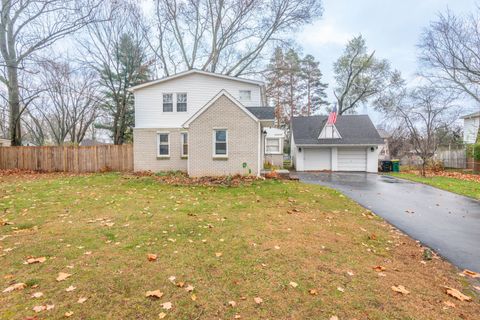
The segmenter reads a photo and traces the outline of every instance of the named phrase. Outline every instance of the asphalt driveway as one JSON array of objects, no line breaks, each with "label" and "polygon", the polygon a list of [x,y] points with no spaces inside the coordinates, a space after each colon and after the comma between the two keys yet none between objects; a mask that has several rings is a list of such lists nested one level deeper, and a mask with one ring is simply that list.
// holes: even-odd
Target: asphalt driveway
[{"label": "asphalt driveway", "polygon": [[412,237],[420,241],[459,267],[480,272],[480,201],[441,190],[430,186],[382,175],[362,173],[300,173],[296,173],[302,182],[323,185],[337,189],[363,206],[369,209]]}]

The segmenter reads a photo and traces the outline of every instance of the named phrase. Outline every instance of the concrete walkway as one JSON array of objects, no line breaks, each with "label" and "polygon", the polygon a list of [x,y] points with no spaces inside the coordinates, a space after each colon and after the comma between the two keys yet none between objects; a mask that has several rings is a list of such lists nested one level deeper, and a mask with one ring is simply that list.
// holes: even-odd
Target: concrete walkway
[{"label": "concrete walkway", "polygon": [[319,184],[337,189],[384,219],[401,230],[434,250],[460,268],[466,268],[480,273],[480,201],[455,194],[422,184],[382,175],[362,173],[300,173],[296,175],[303,183]]}]

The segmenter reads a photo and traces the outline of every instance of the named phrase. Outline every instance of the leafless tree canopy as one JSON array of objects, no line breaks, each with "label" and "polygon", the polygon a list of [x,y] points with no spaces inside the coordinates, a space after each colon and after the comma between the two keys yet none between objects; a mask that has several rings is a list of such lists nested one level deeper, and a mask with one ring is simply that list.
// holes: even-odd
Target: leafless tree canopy
[{"label": "leafless tree canopy", "polygon": [[425,30],[419,45],[421,52],[420,60],[425,68],[422,72],[424,76],[445,89],[465,94],[472,98],[478,103],[480,102],[480,22],[479,15],[480,11],[477,7],[477,11],[467,16],[456,16],[450,10],[439,16],[437,21],[431,23],[428,29]]},{"label": "leafless tree canopy", "polygon": [[147,33],[156,35],[155,39],[147,38],[154,52],[165,75],[175,73],[181,70],[196,68],[203,70],[237,76],[246,73],[268,45],[275,40],[279,40],[285,34],[321,16],[322,9],[320,0],[165,0],[156,0],[155,13],[149,28],[145,28]]}]

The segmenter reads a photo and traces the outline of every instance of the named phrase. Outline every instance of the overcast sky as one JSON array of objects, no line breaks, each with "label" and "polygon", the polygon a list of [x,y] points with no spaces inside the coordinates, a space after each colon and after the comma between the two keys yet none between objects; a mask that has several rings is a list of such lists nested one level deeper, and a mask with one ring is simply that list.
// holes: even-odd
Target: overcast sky
[{"label": "overcast sky", "polygon": [[352,37],[361,33],[366,40],[369,50],[375,50],[377,57],[388,59],[391,63],[392,67],[400,70],[405,78],[409,81],[414,80],[417,67],[417,54],[416,45],[424,28],[428,27],[429,23],[437,18],[439,12],[444,12],[448,8],[457,14],[464,14],[474,10],[479,1],[469,0],[323,0],[324,8],[323,17],[311,25],[304,28],[296,38],[304,53],[312,54],[318,60],[325,79],[330,85],[328,96],[332,96],[331,92],[334,83],[332,77],[332,66],[335,60],[341,55],[346,42]]}]

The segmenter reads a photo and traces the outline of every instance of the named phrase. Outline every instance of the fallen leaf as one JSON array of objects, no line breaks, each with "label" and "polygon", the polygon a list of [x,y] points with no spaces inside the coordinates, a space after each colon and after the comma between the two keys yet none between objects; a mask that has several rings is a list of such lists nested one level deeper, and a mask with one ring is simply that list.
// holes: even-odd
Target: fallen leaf
[{"label": "fallen leaf", "polygon": [[309,292],[310,295],[315,295],[313,296],[318,295],[318,291],[315,289],[310,289]]},{"label": "fallen leaf", "polygon": [[173,306],[171,302],[166,302],[161,304],[162,308],[166,310],[170,310]]},{"label": "fallen leaf", "polygon": [[197,299],[197,296],[194,294],[191,295],[191,300],[194,301],[198,300]]},{"label": "fallen leaf", "polygon": [[3,290],[3,293],[8,293],[17,290],[22,290],[28,286],[24,283],[16,283],[7,288]]},{"label": "fallen leaf", "polygon": [[236,307],[236,305],[237,305],[235,301],[231,300],[233,301],[228,301],[228,305],[232,307]]},{"label": "fallen leaf", "polygon": [[69,312],[65,312],[64,316],[66,317],[70,317],[75,313],[72,311],[67,311]]},{"label": "fallen leaf", "polygon": [[41,292],[35,292],[37,293],[33,293],[31,297],[34,298],[39,298],[43,296],[43,293]]},{"label": "fallen leaf", "polygon": [[182,288],[185,286],[185,282],[181,281],[179,282],[178,283],[177,281],[176,286]]},{"label": "fallen leaf", "polygon": [[371,267],[374,268],[372,269],[378,272],[385,271],[386,269],[385,267],[378,265],[376,266]]},{"label": "fallen leaf", "polygon": [[462,273],[467,276],[474,278],[480,278],[480,274],[476,272],[466,269],[462,272]]},{"label": "fallen leaf", "polygon": [[190,285],[189,285],[184,289],[188,292],[192,292],[194,290],[194,286]]},{"label": "fallen leaf", "polygon": [[148,254],[147,257],[148,261],[156,261],[157,259],[157,255],[155,254]]},{"label": "fallen leaf", "polygon": [[294,288],[298,287],[298,283],[292,281],[292,282],[289,283],[290,286]]},{"label": "fallen leaf", "polygon": [[262,304],[263,303],[263,299],[259,297],[255,297],[254,300],[256,304]]},{"label": "fallen leaf", "polygon": [[27,260],[23,263],[25,264],[29,264],[42,263],[46,261],[46,257],[41,257],[37,258],[29,257],[31,258],[27,258]]},{"label": "fallen leaf", "polygon": [[160,313],[159,313],[158,317],[160,318],[158,319],[163,319],[168,315],[166,313],[162,312]]},{"label": "fallen leaf", "polygon": [[88,251],[83,254],[85,255],[91,255],[92,253],[92,251]]},{"label": "fallen leaf", "polygon": [[235,314],[234,319],[241,319],[241,315],[237,314]]},{"label": "fallen leaf", "polygon": [[471,301],[472,299],[472,298],[466,295],[465,295],[458,290],[454,288],[444,286],[445,289],[447,294],[461,301]]},{"label": "fallen leaf", "polygon": [[171,282],[174,283],[176,279],[176,277],[175,276],[171,276],[167,279]]},{"label": "fallen leaf", "polygon": [[347,271],[347,274],[350,276],[354,276],[354,273],[351,271]]},{"label": "fallen leaf", "polygon": [[71,285],[72,286],[70,286],[64,290],[67,292],[70,292],[75,290],[77,288],[75,287]]},{"label": "fallen leaf", "polygon": [[456,306],[453,302],[449,301],[444,301],[443,303],[446,307],[450,307],[455,308]]},{"label": "fallen leaf", "polygon": [[281,249],[280,248],[280,246],[277,245],[273,247],[276,249],[277,250]]},{"label": "fallen leaf", "polygon": [[345,290],[345,289],[341,287],[337,287],[337,290],[341,292],[344,292]]},{"label": "fallen leaf", "polygon": [[220,252],[216,252],[215,255],[217,257],[221,257],[222,255],[222,253]]},{"label": "fallen leaf", "polygon": [[155,290],[151,291],[147,291],[145,295],[147,297],[160,298],[164,295],[163,294],[160,290]]},{"label": "fallen leaf", "polygon": [[61,272],[57,275],[59,276],[55,279],[58,281],[63,281],[72,275],[67,273]]},{"label": "fallen leaf", "polygon": [[406,295],[410,293],[404,286],[400,285],[396,286],[392,286],[391,289],[396,292],[400,293],[404,295]]},{"label": "fallen leaf", "polygon": [[480,286],[473,286],[473,288],[479,291],[480,291]]},{"label": "fallen leaf", "polygon": [[42,305],[38,306],[35,306],[33,307],[33,311],[37,313],[47,310],[47,311],[52,309],[56,306],[54,305]]},{"label": "fallen leaf", "polygon": [[338,320],[340,319],[336,316],[332,316],[332,318],[331,316],[329,320]]},{"label": "fallen leaf", "polygon": [[82,304],[86,301],[87,301],[88,298],[84,297],[80,297],[77,302],[77,303]]}]

